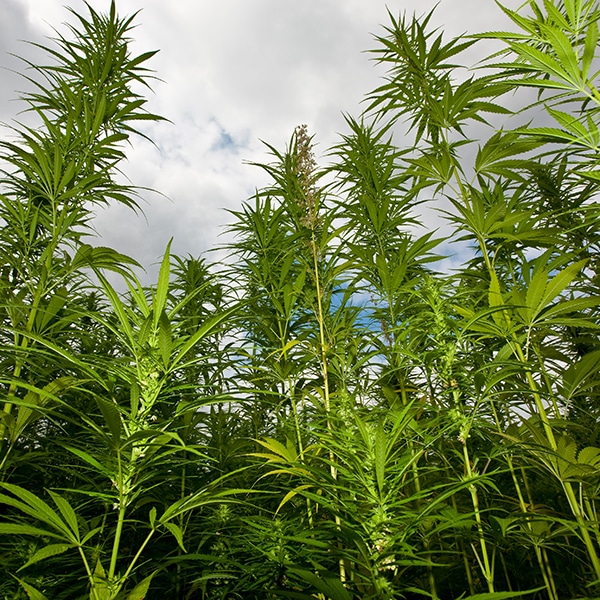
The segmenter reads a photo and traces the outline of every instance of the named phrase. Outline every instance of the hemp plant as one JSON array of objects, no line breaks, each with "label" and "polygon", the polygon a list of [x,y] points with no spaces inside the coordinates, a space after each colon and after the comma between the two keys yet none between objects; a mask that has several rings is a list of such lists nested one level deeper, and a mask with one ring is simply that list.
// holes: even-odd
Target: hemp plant
[{"label": "hemp plant", "polygon": [[[529,0],[518,11],[501,6],[514,30],[448,38],[434,26],[436,11],[420,16],[390,14],[371,55],[388,71],[359,117],[348,116],[339,141],[318,160],[308,126],[297,127],[284,150],[267,144],[269,184],[231,213],[227,264],[211,266],[202,259],[174,257],[167,246],[155,285],[143,286],[135,274],[136,262],[111,250],[86,244],[95,205],[117,201],[136,208],[136,189],[116,183],[114,175],[137,120],[156,120],[129,86],[149,81],[145,65],[152,53],[130,57],[126,35],[133,21],[92,11],[49,51],[55,65],[40,67],[25,100],[40,127],[15,126],[12,139],[1,142],[6,170],[0,183],[0,309],[2,328],[0,383],[4,389],[0,457],[0,596],[132,600],[144,598],[377,600],[407,598],[558,599],[597,597],[600,583],[600,492],[598,237],[598,0]],[[419,210],[425,205],[437,210],[443,231],[424,229]],[[492,39],[498,50],[472,66],[463,58]],[[437,261],[453,249],[459,243],[450,268]],[[117,273],[125,293],[110,283]]]}]

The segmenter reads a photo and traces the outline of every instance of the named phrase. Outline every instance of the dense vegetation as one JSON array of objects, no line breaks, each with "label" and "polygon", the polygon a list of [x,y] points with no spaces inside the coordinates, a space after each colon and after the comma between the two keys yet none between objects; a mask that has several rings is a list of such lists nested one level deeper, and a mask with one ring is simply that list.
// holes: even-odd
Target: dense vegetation
[{"label": "dense vegetation", "polygon": [[[16,126],[0,143],[5,168],[0,184],[0,383],[4,400],[0,417],[0,596],[5,599],[144,599],[322,598],[331,600],[413,598],[597,598],[600,593],[600,495],[599,184],[598,0],[545,0],[508,14],[515,30],[448,40],[424,18],[390,17],[373,55],[389,73],[358,120],[347,116],[347,130],[323,167],[316,163],[307,127],[299,126],[284,151],[270,146],[271,162],[261,165],[273,182],[231,215],[229,257],[226,266],[165,253],[156,285],[145,288],[136,277],[136,263],[111,249],[88,243],[95,206],[108,202],[136,206],[137,190],[116,177],[128,138],[139,133],[137,121],[156,120],[137,91],[150,80],[146,65],[153,52],[132,56],[127,43],[132,20],[110,12],[78,15],[72,29],[48,48],[49,66],[32,65],[31,91],[23,98],[38,124]],[[441,238],[419,229],[418,206],[426,201],[441,209],[465,260],[453,273],[439,272]],[[501,46],[473,71],[459,65],[461,54],[487,37]]]}]

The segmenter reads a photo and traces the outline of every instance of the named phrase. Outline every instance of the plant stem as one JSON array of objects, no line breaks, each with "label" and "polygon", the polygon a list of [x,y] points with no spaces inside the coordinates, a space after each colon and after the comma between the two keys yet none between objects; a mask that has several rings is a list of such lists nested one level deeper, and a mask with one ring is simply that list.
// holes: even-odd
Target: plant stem
[{"label": "plant stem", "polygon": [[109,582],[113,581],[115,576],[117,561],[119,555],[120,541],[122,533],[127,501],[126,503],[127,496],[124,492],[124,484],[122,463],[121,456],[121,452],[117,450],[117,458],[118,472],[116,481],[118,488],[118,502],[119,502],[117,523],[113,543],[109,568],[108,577]]},{"label": "plant stem", "polygon": [[[482,558],[480,564],[490,593],[494,593],[494,570],[490,562],[488,551],[483,529],[477,489],[474,484],[469,484],[468,488],[470,493],[475,516]],[[467,446],[466,439],[463,443],[463,456],[466,473],[466,477],[469,481],[475,478],[471,467],[471,463]]]}]

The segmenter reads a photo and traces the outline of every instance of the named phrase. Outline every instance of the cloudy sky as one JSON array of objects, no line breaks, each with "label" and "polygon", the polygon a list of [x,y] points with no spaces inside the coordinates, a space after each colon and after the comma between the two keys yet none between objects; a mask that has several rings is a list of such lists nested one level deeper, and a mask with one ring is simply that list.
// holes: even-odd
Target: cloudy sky
[{"label": "cloudy sky", "polygon": [[[396,16],[403,12],[424,14],[437,3],[433,0],[173,0],[117,0],[117,10],[123,15],[142,9],[137,19],[134,52],[160,49],[151,65],[161,81],[156,81],[148,108],[172,121],[153,125],[146,130],[157,146],[138,140],[131,149],[124,170],[133,184],[156,189],[164,196],[148,193],[144,197],[145,219],[117,206],[97,215],[96,225],[104,243],[130,254],[147,267],[159,259],[169,238],[174,237],[174,253],[198,255],[224,240],[218,236],[229,217],[225,209],[235,209],[266,181],[260,171],[246,162],[269,160],[260,139],[282,149],[296,126],[305,122],[318,143],[317,154],[335,143],[344,126],[342,113],[360,115],[362,97],[378,85],[383,72],[374,65],[366,51],[375,47],[373,36],[382,33],[382,25],[388,22],[387,9]],[[7,122],[16,117],[20,104],[10,101],[25,84],[9,70],[22,67],[10,53],[25,54],[31,52],[20,40],[40,41],[71,17],[64,4],[85,13],[81,0],[0,0],[0,84],[0,121]],[[493,0],[440,0],[433,21],[450,35],[504,28],[509,24]],[[109,8],[109,0],[88,0],[95,9]],[[519,0],[505,0],[504,4],[516,9]]]}]

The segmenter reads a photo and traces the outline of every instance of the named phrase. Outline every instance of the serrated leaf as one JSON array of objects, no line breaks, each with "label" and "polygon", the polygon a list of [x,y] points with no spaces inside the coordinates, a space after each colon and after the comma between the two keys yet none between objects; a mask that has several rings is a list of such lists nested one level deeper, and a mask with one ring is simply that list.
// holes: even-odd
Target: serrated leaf
[{"label": "serrated leaf", "polygon": [[0,502],[10,505],[58,530],[71,542],[76,543],[70,528],[49,505],[34,494],[29,491],[17,485],[6,483],[0,483],[0,486],[12,493],[18,500],[4,495],[0,495]]},{"label": "serrated leaf", "polygon": [[120,412],[115,404],[104,399],[96,395],[95,399],[98,406],[99,407],[105,422],[110,432],[116,448],[120,447],[120,443],[122,424]]},{"label": "serrated leaf", "polygon": [[49,537],[62,540],[66,539],[64,535],[60,535],[52,531],[50,531],[24,524],[14,523],[0,523],[0,534],[11,535],[29,535],[39,537]]},{"label": "serrated leaf", "polygon": [[135,586],[131,592],[126,596],[126,600],[145,600],[149,587],[156,572],[154,572],[148,576]]},{"label": "serrated leaf", "polygon": [[84,451],[77,448],[68,446],[64,446],[67,450],[71,452],[80,458],[91,466],[99,472],[112,479],[113,474],[111,470],[102,464],[96,459],[89,454]]},{"label": "serrated leaf", "polygon": [[548,279],[549,275],[548,271],[544,269],[537,270],[534,274],[529,284],[526,296],[526,302],[527,306],[530,310],[530,322],[535,321],[538,315],[568,287],[578,274],[586,263],[586,260],[582,260],[568,266],[552,277]]},{"label": "serrated leaf", "polygon": [[65,521],[70,528],[76,540],[79,542],[79,526],[77,516],[74,509],[72,507],[64,498],[51,490],[48,491],[59,510]]},{"label": "serrated leaf", "polygon": [[170,366],[171,371],[177,368],[183,368],[182,362],[189,351],[205,337],[211,333],[215,329],[224,321],[234,314],[238,309],[236,306],[223,312],[204,322],[181,346],[177,354],[173,359]]},{"label": "serrated leaf", "polygon": [[25,591],[30,599],[31,600],[48,600],[46,596],[38,590],[26,582],[16,577],[17,580]]},{"label": "serrated leaf", "polygon": [[589,465],[595,467],[600,467],[600,448],[591,446],[587,446],[582,449],[579,453],[577,460],[578,463],[583,464]]},{"label": "serrated leaf", "polygon": [[[264,440],[255,440],[265,448],[273,453],[272,456],[272,461],[280,463],[282,458],[284,463],[294,463],[297,459],[297,453],[294,446],[289,444],[284,445],[280,442],[272,438],[267,438]],[[285,441],[289,443],[289,439]]]},{"label": "serrated leaf", "polygon": [[563,435],[558,439],[556,452],[560,458],[564,460],[572,463],[576,462],[576,457],[577,447],[575,442],[570,437]]},{"label": "serrated leaf", "polygon": [[541,142],[534,140],[524,139],[513,132],[508,132],[498,131],[488,139],[484,146],[479,148],[475,161],[475,169],[477,173],[490,173],[497,174],[506,170],[510,175],[519,168],[523,168],[524,160],[515,160],[515,156],[529,152],[540,146]]},{"label": "serrated leaf", "polygon": [[42,548],[35,552],[33,556],[18,570],[20,571],[31,565],[50,557],[54,556],[59,555],[70,549],[77,547],[72,544],[51,544]]},{"label": "serrated leaf", "polygon": [[380,421],[375,432],[374,448],[375,462],[375,472],[378,489],[380,494],[383,495],[383,491],[385,482],[385,470],[387,458],[387,446],[386,433],[382,421]]},{"label": "serrated leaf", "polygon": [[158,323],[161,316],[165,310],[167,301],[170,282],[170,248],[173,240],[171,239],[168,243],[161,263],[153,306],[154,326],[155,330],[158,326]]},{"label": "serrated leaf", "polygon": [[295,489],[288,491],[279,504],[275,513],[278,514],[281,508],[302,491],[309,489],[314,486],[307,484],[296,487]]},{"label": "serrated leaf", "polygon": [[598,44],[598,25],[596,20],[593,20],[587,27],[581,66],[581,74],[584,81],[589,79],[589,71],[595,57]]},{"label": "serrated leaf", "polygon": [[107,579],[105,570],[102,565],[100,560],[98,557],[92,576],[92,586],[90,592],[90,596],[89,600],[112,600],[113,596],[110,589],[109,583]]},{"label": "serrated leaf", "polygon": [[183,531],[179,526],[172,522],[164,522],[163,524],[170,532],[175,538],[179,546],[183,552],[187,552],[184,545],[183,538]]},{"label": "serrated leaf", "polygon": [[324,594],[330,600],[352,600],[353,596],[345,587],[337,576],[328,573],[318,574],[302,569],[291,568],[290,570],[312,586]]},{"label": "serrated leaf", "polygon": [[539,587],[524,591],[498,592],[493,592],[477,594],[468,596],[465,600],[509,600],[523,596],[532,594],[545,588]]},{"label": "serrated leaf", "polygon": [[590,386],[596,385],[599,379],[598,375],[600,371],[600,350],[589,353],[584,356],[578,361],[572,364],[568,369],[563,372],[562,390],[567,400],[570,400],[573,396],[586,390]]},{"label": "serrated leaf", "polygon": [[164,310],[160,317],[158,325],[158,347],[163,363],[165,370],[167,370],[169,365],[170,360],[173,347],[171,324],[167,315]]}]

